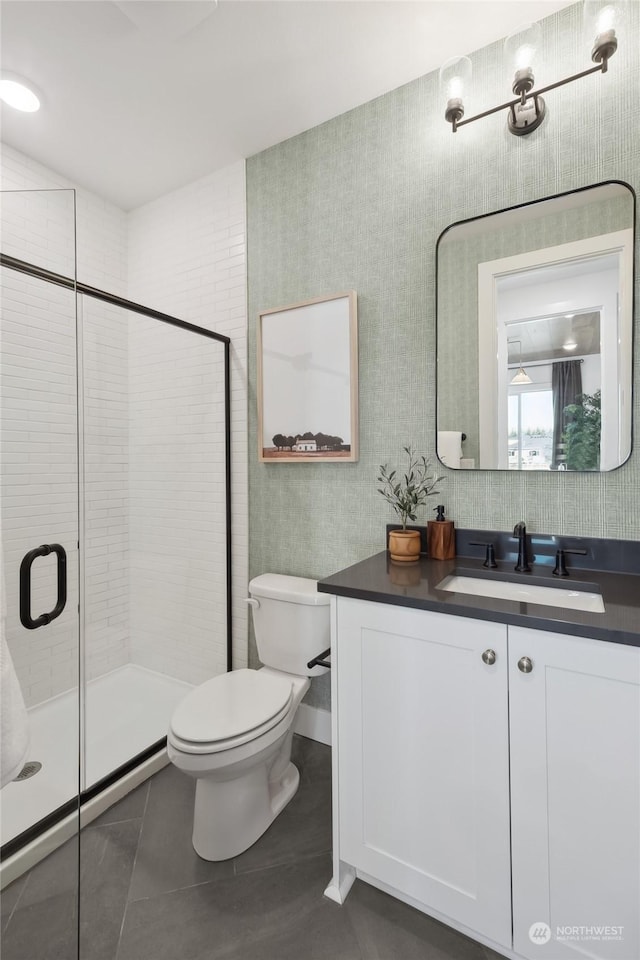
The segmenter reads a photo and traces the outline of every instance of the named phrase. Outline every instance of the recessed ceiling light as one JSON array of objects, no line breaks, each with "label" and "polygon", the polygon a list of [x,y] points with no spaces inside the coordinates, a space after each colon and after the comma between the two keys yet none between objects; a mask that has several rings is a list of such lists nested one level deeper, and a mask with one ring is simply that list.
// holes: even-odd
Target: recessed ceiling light
[{"label": "recessed ceiling light", "polygon": [[3,72],[0,78],[0,100],[17,110],[24,112],[35,112],[40,109],[40,97],[35,91],[32,85],[23,79],[13,74],[8,74]]},{"label": "recessed ceiling light", "polygon": [[569,351],[575,350],[577,347],[577,342],[573,340],[569,340],[562,344],[564,350]]}]

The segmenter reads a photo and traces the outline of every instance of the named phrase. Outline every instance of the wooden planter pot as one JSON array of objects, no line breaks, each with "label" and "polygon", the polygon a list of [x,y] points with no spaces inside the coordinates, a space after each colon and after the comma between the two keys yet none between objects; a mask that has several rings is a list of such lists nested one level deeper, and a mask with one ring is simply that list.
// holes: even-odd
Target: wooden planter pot
[{"label": "wooden planter pot", "polygon": [[420,555],[420,532],[416,530],[405,530],[399,529],[389,531],[389,552],[392,560],[402,562],[409,562],[418,560]]}]

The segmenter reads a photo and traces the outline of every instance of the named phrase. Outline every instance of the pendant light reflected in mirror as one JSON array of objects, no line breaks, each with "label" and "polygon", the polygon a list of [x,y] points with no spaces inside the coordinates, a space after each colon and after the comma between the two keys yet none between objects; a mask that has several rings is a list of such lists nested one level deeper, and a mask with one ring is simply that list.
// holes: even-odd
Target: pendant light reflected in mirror
[{"label": "pendant light reflected in mirror", "polygon": [[519,366],[517,371],[510,381],[510,384],[517,385],[529,384],[533,382],[522,366],[522,358],[521,341],[517,339],[508,339],[508,343],[517,343],[519,347]]}]

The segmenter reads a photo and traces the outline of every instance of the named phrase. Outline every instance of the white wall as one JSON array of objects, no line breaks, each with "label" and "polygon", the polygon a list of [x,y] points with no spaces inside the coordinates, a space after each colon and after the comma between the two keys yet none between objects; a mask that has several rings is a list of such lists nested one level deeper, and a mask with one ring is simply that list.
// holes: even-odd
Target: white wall
[{"label": "white wall", "polygon": [[224,347],[218,341],[130,313],[129,348],[129,477],[130,629],[132,660],[137,664],[187,682],[200,683],[226,671],[226,533],[224,387]]},{"label": "white wall", "polygon": [[[31,198],[22,197],[19,210],[10,199],[3,197],[2,233],[1,242],[3,252],[46,266],[50,269],[69,274],[73,266],[73,235],[71,229],[69,194],[64,194],[58,201],[50,194],[45,198],[35,193]],[[85,283],[122,296],[126,296],[127,280],[127,214],[111,203],[85,190],[77,189],[77,251],[78,279]],[[0,153],[0,187],[3,191],[12,190],[73,189],[75,185],[60,175],[3,143]],[[41,205],[45,202],[49,205],[63,205],[62,214],[48,215]]]},{"label": "white wall", "polygon": [[[246,378],[246,220],[244,162],[239,162],[133,211],[129,217],[129,298],[231,338],[232,520],[233,535],[232,576],[233,667],[245,666],[247,662],[247,608],[243,598],[247,596],[248,560],[247,452],[246,435],[247,403]],[[205,679],[213,657],[216,638],[212,634],[196,652],[201,668],[199,679]]]},{"label": "white wall", "polygon": [[129,464],[128,329],[125,310],[82,295],[78,300],[81,319],[83,367],[83,427],[80,433],[84,464],[83,522],[85,533],[84,592],[83,596],[86,680],[90,680],[131,661],[129,612],[130,604],[129,568]]},{"label": "white wall", "polygon": [[[78,600],[77,532],[77,484],[75,358],[75,308],[73,292],[2,268],[2,322],[0,347],[1,475],[2,494],[0,511],[6,594],[6,636],[27,706],[39,702],[78,684],[78,634],[76,609]],[[19,620],[19,573],[21,560],[29,550],[46,543],[61,543],[68,555],[68,603],[61,616],[44,629],[27,630]],[[56,602],[55,558],[36,558],[32,567],[32,617],[53,609]],[[28,317],[28,336],[25,336],[25,317]]]},{"label": "white wall", "polygon": [[[82,297],[86,378],[85,396],[87,565],[86,570],[86,670],[89,679],[130,660],[197,683],[223,668],[220,586],[224,579],[218,479],[208,518],[198,511],[198,501],[203,505],[211,486],[190,486],[193,517],[174,511],[177,535],[192,524],[188,538],[194,559],[208,522],[218,526],[205,545],[214,567],[199,571],[212,588],[201,605],[188,595],[188,563],[179,576],[185,589],[173,625],[165,614],[166,631],[157,623],[157,592],[149,589],[148,570],[167,573],[159,551],[153,552],[154,529],[149,520],[144,438],[157,424],[158,397],[145,396],[140,374],[147,375],[176,349],[171,330],[154,323],[149,335],[139,317]],[[87,191],[77,190],[78,280],[227,335],[232,339],[233,571],[234,666],[244,666],[247,659],[247,544],[246,379],[246,286],[244,164],[238,163],[128,214]],[[4,195],[0,244],[2,251],[68,275],[74,270],[71,193]],[[57,630],[25,631],[13,617],[22,636],[11,643],[18,672],[29,703],[39,702],[76,684],[77,638],[73,629],[60,632],[75,603],[72,594]],[[68,190],[72,183],[4,144],[0,163],[0,185],[3,190]],[[221,383],[210,353],[204,353],[192,402],[212,396],[212,383]],[[220,474],[222,454],[201,443],[199,461],[183,463],[193,480],[197,467]],[[45,347],[51,331],[47,309],[58,309],[54,292],[50,303],[40,302],[42,324],[33,329]],[[43,541],[41,525],[34,529],[23,524],[26,549]],[[24,435],[13,451],[3,445],[3,463],[25,454]],[[4,501],[3,516],[11,518],[17,501]],[[15,296],[13,322],[21,325],[19,298]],[[25,498],[22,478],[23,515],[28,510],[34,486]],[[218,405],[206,428],[213,430],[222,408]],[[194,616],[188,630],[180,629],[189,608]],[[168,385],[166,368],[155,386]],[[131,490],[131,457],[135,460],[135,481]],[[11,562],[17,571],[21,541]],[[132,331],[131,316],[136,316],[137,346]],[[132,642],[129,627],[132,620],[138,632]],[[34,507],[34,517],[41,523],[43,513]],[[70,354],[68,376],[73,377],[73,358]],[[42,566],[41,580],[52,581]],[[51,487],[41,490],[45,502]],[[22,283],[13,275],[17,293]],[[174,369],[178,381],[185,372]],[[195,417],[188,429],[196,431]]]},{"label": "white wall", "polygon": [[[77,540],[78,536],[75,373],[75,297],[70,291],[4,269],[2,297],[3,325],[2,361],[2,521],[9,614],[8,639],[27,705],[41,702],[78,684],[77,604],[78,600]],[[84,330],[85,362],[86,552],[86,672],[89,679],[130,660],[128,620],[127,465],[122,442],[127,430],[126,387],[126,340],[122,341],[122,325],[114,311],[95,301],[86,300]],[[8,146],[2,145],[0,183],[3,190],[30,191],[2,196],[0,244],[3,252],[73,277],[75,241],[73,184]],[[85,282],[121,295],[127,291],[127,216],[122,210],[86,191],[77,191],[78,278]],[[24,552],[42,543],[58,541],[65,547],[69,558],[67,607],[62,616],[48,627],[28,632],[18,620],[18,569]],[[54,564],[51,557],[35,560],[33,615],[53,607]]]}]

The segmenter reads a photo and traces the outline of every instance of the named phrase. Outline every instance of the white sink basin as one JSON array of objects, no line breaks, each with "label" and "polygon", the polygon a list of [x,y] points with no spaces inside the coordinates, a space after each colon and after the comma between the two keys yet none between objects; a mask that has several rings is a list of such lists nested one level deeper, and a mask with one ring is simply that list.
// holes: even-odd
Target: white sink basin
[{"label": "white sink basin", "polygon": [[525,582],[517,583],[452,574],[438,584],[436,588],[453,592],[550,606],[582,611],[602,613],[606,610],[600,594],[558,587],[536,585]]}]

